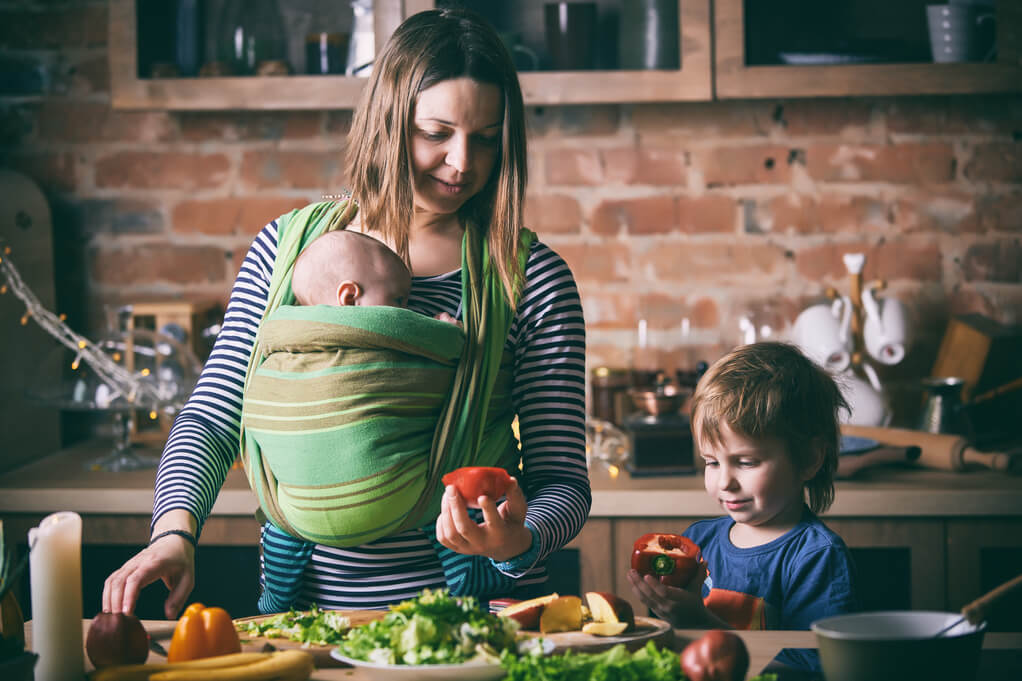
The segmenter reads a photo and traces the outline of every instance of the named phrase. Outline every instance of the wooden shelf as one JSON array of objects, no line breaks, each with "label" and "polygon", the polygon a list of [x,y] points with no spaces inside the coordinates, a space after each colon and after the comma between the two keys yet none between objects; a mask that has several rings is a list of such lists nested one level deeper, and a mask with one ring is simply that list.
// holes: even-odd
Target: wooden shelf
[{"label": "wooden shelf", "polygon": [[[695,101],[736,98],[942,94],[1022,91],[1022,2],[1000,0],[998,7],[998,61],[994,63],[929,63],[796,66],[746,66],[743,0],[713,0],[711,20],[711,0],[680,0],[681,69],[656,71],[533,71],[520,74],[525,103],[530,106],[638,102]],[[367,79],[341,76],[314,76],[139,79],[136,50],[137,30],[134,0],[110,0],[109,51],[113,108],[122,109],[192,110],[322,110],[354,108]],[[433,0],[378,0],[375,15],[377,45],[382,45],[404,17],[433,5]]]},{"label": "wooden shelf", "polygon": [[[109,16],[109,42],[112,106],[117,109],[194,110],[321,110],[354,108],[366,82],[365,78],[337,76],[308,76],[151,79],[138,77],[137,45],[137,20],[134,0],[111,0]],[[679,24],[682,68],[674,70],[626,71],[525,72],[520,75],[526,105],[543,105],[653,101],[706,101],[712,98],[712,76],[710,0],[680,0]],[[404,17],[433,5],[432,0],[378,0],[375,15],[377,45],[382,45]]]},{"label": "wooden shelf", "polygon": [[1022,4],[1014,0],[999,0],[997,5],[998,27],[997,35],[998,61],[994,63],[902,63],[795,66],[746,66],[744,0],[714,0],[715,72],[715,94],[718,99],[737,98],[883,95],[906,95],[1005,92],[1022,91]]}]

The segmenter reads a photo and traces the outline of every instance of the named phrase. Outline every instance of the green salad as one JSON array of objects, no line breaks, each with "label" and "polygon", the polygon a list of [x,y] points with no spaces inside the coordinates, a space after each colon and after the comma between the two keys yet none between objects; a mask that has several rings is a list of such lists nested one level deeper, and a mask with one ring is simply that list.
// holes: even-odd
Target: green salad
[{"label": "green salad", "polygon": [[341,642],[345,633],[350,629],[350,622],[347,617],[333,611],[325,611],[314,605],[309,611],[291,611],[256,621],[237,622],[236,627],[239,632],[270,638],[283,638],[312,645],[335,645]]},{"label": "green salad", "polygon": [[[632,654],[622,643],[600,653],[566,652],[560,655],[542,655],[537,648],[533,653],[519,656],[509,652],[502,655],[501,662],[507,673],[506,681],[547,681],[553,679],[560,681],[685,681],[686,677],[681,670],[678,654],[668,649],[660,649],[651,641]],[[756,676],[752,681],[776,681],[776,676],[772,674]]]},{"label": "green salad", "polygon": [[383,619],[351,629],[337,647],[339,652],[348,657],[377,664],[399,665],[454,664],[483,660],[497,663],[504,653],[516,653],[517,622],[484,611],[474,597],[452,597],[447,590],[427,590],[417,597],[392,606]]}]

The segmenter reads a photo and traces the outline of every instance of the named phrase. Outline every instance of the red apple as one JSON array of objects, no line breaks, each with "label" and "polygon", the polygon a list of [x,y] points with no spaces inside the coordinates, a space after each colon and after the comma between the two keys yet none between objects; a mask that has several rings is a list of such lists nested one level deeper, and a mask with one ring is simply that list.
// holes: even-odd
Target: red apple
[{"label": "red apple", "polygon": [[522,629],[531,630],[538,628],[541,615],[546,605],[559,597],[556,592],[548,595],[514,603],[500,610],[497,614],[503,617],[508,617],[517,621]]},{"label": "red apple", "polygon": [[86,650],[91,661],[96,668],[115,665],[144,663],[148,656],[149,637],[138,617],[129,614],[101,612],[91,621],[86,640]]},{"label": "red apple", "polygon": [[720,630],[711,630],[698,639],[691,642],[685,647],[680,657],[681,668],[690,681],[740,681],[745,678],[749,663],[748,651],[743,641],[736,633]]},{"label": "red apple", "polygon": [[585,624],[582,628],[582,632],[596,636],[607,637],[620,635],[626,631],[627,624],[623,622],[598,622],[594,621]]},{"label": "red apple", "polygon": [[543,609],[540,619],[540,632],[546,634],[565,631],[577,631],[582,629],[582,603],[580,598],[576,596],[563,596],[550,601]]},{"label": "red apple", "polygon": [[606,592],[587,592],[585,595],[594,623],[622,623],[626,625],[625,631],[631,631],[635,625],[633,609],[629,602],[612,593]]}]

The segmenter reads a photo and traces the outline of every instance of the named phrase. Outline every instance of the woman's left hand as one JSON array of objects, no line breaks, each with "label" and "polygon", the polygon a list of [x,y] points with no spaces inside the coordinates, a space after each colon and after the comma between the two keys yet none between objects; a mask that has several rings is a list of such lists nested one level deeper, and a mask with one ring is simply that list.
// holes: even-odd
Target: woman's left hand
[{"label": "woman's left hand", "polygon": [[493,499],[486,496],[479,497],[477,501],[482,510],[483,522],[478,525],[470,516],[465,502],[453,486],[447,486],[442,501],[440,514],[436,522],[436,532],[438,541],[448,548],[461,554],[486,556],[498,562],[506,561],[527,551],[532,544],[532,534],[524,524],[527,508],[527,500],[515,479],[506,493],[506,500],[498,507]]}]

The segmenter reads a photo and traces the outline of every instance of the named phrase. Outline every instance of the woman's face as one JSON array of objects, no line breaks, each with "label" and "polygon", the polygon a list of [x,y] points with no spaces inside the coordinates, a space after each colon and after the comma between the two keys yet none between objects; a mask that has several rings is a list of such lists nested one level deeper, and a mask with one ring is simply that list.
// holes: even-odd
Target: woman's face
[{"label": "woman's face", "polygon": [[502,135],[503,103],[502,93],[497,86],[464,77],[440,82],[420,92],[417,99],[412,126],[411,147],[415,210],[441,214],[453,214],[487,184],[499,156]]}]

